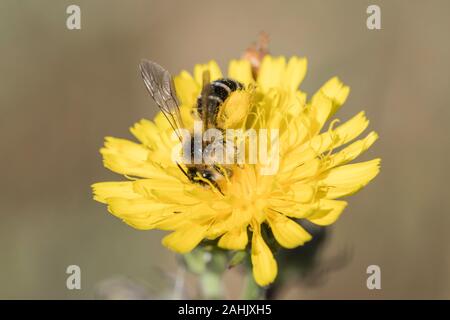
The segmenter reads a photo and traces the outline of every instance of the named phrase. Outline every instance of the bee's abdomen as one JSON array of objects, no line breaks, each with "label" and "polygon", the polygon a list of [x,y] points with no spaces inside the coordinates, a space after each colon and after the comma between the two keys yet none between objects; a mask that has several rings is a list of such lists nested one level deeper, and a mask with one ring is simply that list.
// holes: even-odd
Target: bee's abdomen
[{"label": "bee's abdomen", "polygon": [[[212,82],[208,85],[210,91],[207,101],[208,115],[213,118],[208,120],[214,123],[220,106],[228,97],[231,93],[239,89],[243,89],[243,85],[239,82],[232,79],[226,78],[222,78],[224,79],[219,79]],[[197,109],[201,118],[203,112],[202,107],[201,95],[197,99]]]}]

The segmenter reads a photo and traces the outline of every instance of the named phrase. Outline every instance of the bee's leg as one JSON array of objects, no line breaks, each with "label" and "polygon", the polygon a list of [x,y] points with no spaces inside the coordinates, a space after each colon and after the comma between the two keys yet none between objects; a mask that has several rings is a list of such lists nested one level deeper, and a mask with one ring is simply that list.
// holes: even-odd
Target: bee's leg
[{"label": "bee's leg", "polygon": [[230,183],[229,177],[230,178],[232,174],[232,170],[225,168],[222,165],[218,164],[214,164],[214,169],[219,173],[226,179],[227,183]]},{"label": "bee's leg", "polygon": [[219,192],[224,196],[225,196],[220,187],[217,183],[216,181],[210,181]]},{"label": "bee's leg", "polygon": [[204,178],[204,177],[200,176],[202,175],[198,172],[197,171],[197,176],[193,178],[193,181],[206,185],[208,185],[214,192],[218,192],[224,196],[224,194],[220,188],[216,181]]}]

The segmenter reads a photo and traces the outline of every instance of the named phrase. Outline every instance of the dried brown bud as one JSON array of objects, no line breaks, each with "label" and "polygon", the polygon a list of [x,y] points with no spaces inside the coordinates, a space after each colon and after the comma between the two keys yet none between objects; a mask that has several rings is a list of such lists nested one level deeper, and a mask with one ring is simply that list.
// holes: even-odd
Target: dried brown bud
[{"label": "dried brown bud", "polygon": [[255,80],[256,78],[262,61],[264,56],[268,54],[268,50],[269,38],[268,34],[264,32],[261,32],[258,41],[246,49],[241,58],[248,60],[252,67],[252,73]]}]

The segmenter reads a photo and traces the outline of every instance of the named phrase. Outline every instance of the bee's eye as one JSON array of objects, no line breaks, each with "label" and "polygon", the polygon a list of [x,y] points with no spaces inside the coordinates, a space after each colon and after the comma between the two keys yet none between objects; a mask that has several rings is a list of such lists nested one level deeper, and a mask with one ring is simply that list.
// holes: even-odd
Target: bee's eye
[{"label": "bee's eye", "polygon": [[207,171],[203,171],[202,173],[202,177],[209,180],[210,179],[212,178],[212,174],[211,173]]}]

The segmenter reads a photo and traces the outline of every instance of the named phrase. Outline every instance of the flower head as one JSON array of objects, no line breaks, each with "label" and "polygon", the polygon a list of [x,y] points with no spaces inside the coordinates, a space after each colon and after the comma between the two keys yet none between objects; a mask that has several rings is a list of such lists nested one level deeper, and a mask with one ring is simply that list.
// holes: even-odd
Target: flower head
[{"label": "flower head", "polygon": [[[347,205],[346,201],[336,199],[355,193],[371,181],[379,172],[380,159],[348,164],[372,145],[377,138],[377,133],[371,132],[360,140],[355,140],[367,127],[369,122],[362,112],[342,124],[330,119],[346,100],[350,89],[337,78],[331,78],[309,101],[299,87],[306,73],[307,63],[305,58],[292,57],[288,59],[266,55],[262,61],[255,80],[250,62],[246,60],[231,60],[227,76],[242,83],[245,88],[231,94],[224,103],[224,123],[231,127],[278,130],[278,146],[279,162],[274,174],[263,174],[264,163],[233,164],[232,173],[220,182],[220,192],[214,187],[191,182],[171,158],[173,148],[178,142],[172,138],[172,128],[160,112],[153,121],[141,120],[130,129],[139,142],[107,137],[102,153],[105,167],[126,177],[129,181],[101,182],[93,185],[94,199],[106,204],[110,212],[134,228],[146,230],[159,229],[172,231],[162,241],[166,247],[180,253],[188,253],[205,239],[216,240],[219,247],[231,250],[250,249],[254,278],[259,285],[264,286],[274,281],[277,273],[277,263],[267,242],[267,233],[285,248],[295,248],[310,240],[312,236],[298,224],[297,219],[305,219],[317,225],[325,226],[334,223]],[[211,80],[222,78],[223,74],[215,61],[206,64],[195,66],[193,74],[183,71],[174,78],[183,121],[188,128],[194,124],[193,111],[202,86],[202,72],[209,69]],[[268,151],[275,150],[272,145]]]}]

